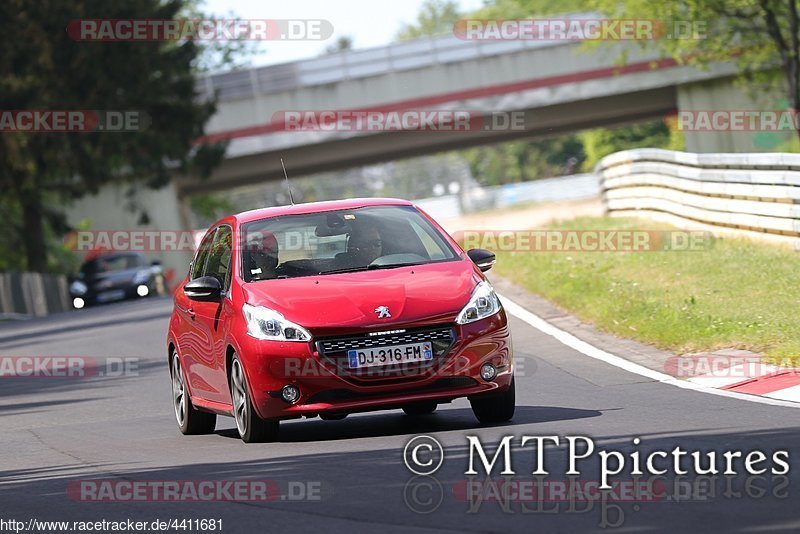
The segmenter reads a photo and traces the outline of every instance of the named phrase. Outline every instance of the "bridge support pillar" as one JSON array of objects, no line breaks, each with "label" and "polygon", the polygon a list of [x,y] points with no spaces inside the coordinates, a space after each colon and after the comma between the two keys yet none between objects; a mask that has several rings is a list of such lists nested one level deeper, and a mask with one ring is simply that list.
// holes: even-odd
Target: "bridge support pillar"
[{"label": "bridge support pillar", "polygon": [[[677,97],[679,111],[700,111],[704,112],[740,110],[755,111],[784,111],[789,109],[784,96],[779,91],[754,93],[734,83],[733,77],[692,83],[678,86]],[[684,131],[686,151],[698,153],[742,153],[787,151],[789,142],[794,142],[796,135],[793,131],[754,131]]]}]

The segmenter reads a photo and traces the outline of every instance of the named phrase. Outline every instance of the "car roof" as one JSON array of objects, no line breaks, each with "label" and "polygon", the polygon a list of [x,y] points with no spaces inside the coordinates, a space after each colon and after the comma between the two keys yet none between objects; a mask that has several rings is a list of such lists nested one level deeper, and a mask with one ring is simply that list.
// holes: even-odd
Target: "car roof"
[{"label": "car roof", "polygon": [[89,263],[96,260],[103,260],[114,259],[120,257],[130,257],[145,258],[144,254],[138,251],[109,251],[107,252],[101,252],[94,256],[85,260],[84,259],[84,263]]},{"label": "car roof", "polygon": [[346,209],[353,209],[371,206],[409,206],[413,204],[407,200],[392,198],[357,198],[352,199],[325,201],[314,202],[283,206],[264,208],[242,212],[231,217],[241,224],[276,216],[304,214]]}]

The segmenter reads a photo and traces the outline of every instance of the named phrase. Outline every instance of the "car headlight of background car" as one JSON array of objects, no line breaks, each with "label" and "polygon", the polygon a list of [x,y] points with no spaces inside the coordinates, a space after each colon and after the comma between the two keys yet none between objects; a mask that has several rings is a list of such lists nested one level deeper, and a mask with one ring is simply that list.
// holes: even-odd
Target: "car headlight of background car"
[{"label": "car headlight of background car", "polygon": [[481,281],[475,288],[472,293],[470,300],[465,307],[461,310],[456,319],[456,324],[467,324],[493,315],[500,310],[500,303],[498,298],[491,285],[486,281]]},{"label": "car headlight of background car", "polygon": [[311,334],[303,327],[286,319],[283,315],[276,311],[262,306],[255,306],[248,304],[244,304],[243,311],[247,324],[247,334],[258,339],[281,341],[294,341],[305,342],[311,340]]}]

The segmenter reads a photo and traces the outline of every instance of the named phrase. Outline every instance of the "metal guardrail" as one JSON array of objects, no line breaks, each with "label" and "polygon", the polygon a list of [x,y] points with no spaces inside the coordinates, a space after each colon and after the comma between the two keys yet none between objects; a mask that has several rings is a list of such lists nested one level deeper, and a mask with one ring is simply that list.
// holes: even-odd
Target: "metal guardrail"
[{"label": "metal guardrail", "polygon": [[[261,94],[273,93],[384,74],[388,72],[423,68],[440,64],[488,57],[530,49],[558,46],[575,46],[580,41],[548,40],[464,40],[452,35],[446,35],[360,50],[347,51],[294,62],[203,76],[198,81],[198,92],[207,98],[216,92],[219,102],[248,98]],[[568,19],[590,19],[592,14],[581,14],[563,18]]]},{"label": "metal guardrail", "polygon": [[0,317],[12,318],[19,317],[42,316],[71,309],[66,276],[35,273],[0,273]]},{"label": "metal guardrail", "polygon": [[595,170],[599,178],[607,211],[612,214],[631,213],[645,215],[661,214],[687,221],[722,228],[797,238],[800,234],[800,154],[695,154],[656,149],[638,149],[611,154],[599,162]]}]

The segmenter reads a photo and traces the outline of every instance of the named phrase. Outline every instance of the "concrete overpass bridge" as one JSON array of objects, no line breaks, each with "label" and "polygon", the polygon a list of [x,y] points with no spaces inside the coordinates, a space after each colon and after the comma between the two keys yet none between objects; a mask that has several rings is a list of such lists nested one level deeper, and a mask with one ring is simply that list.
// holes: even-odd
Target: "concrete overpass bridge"
[{"label": "concrete overpass bridge", "polygon": [[[208,139],[230,141],[225,162],[208,181],[200,183],[188,176],[177,179],[178,193],[205,192],[281,178],[280,156],[286,160],[294,176],[338,169],[519,138],[539,137],[598,126],[607,126],[663,116],[680,109],[709,109],[721,107],[721,101],[736,101],[729,80],[735,72],[734,65],[717,65],[706,72],[683,66],[629,42],[603,43],[591,47],[576,41],[469,41],[449,36],[352,51],[296,62],[207,76],[198,82],[205,95],[218,94],[218,112],[208,124]],[[347,110],[370,111],[439,110],[471,110],[477,112],[522,112],[524,128],[511,130],[427,131],[286,131],[272,117],[285,110]],[[732,133],[687,133],[687,151],[736,151]],[[625,65],[618,62],[623,52],[629,56]]]},{"label": "concrete overpass bridge", "polygon": [[[731,84],[734,65],[717,65],[707,71],[696,70],[641,50],[635,43],[620,42],[589,47],[574,41],[467,41],[448,36],[343,53],[290,63],[207,76],[197,81],[202,92],[218,95],[218,112],[207,127],[209,138],[229,140],[225,161],[208,180],[202,182],[190,176],[178,176],[170,186],[158,191],[142,190],[132,199],[122,187],[109,187],[96,196],[82,199],[68,209],[68,218],[75,226],[88,216],[96,230],[142,229],[138,215],[123,208],[132,203],[147,207],[150,218],[147,229],[192,229],[187,199],[193,193],[210,192],[282,178],[279,157],[283,157],[293,177],[512,139],[549,136],[559,133],[661,117],[681,109],[754,108]],[[272,119],[275,113],[288,110],[356,110],[369,111],[470,110],[478,112],[522,112],[524,126],[518,130],[420,131],[284,131]],[[748,134],[725,132],[687,133],[687,150],[698,152],[753,152]],[[160,254],[165,266],[182,276],[191,256],[186,253]],[[622,53],[627,53],[627,64],[618,63]]]}]

